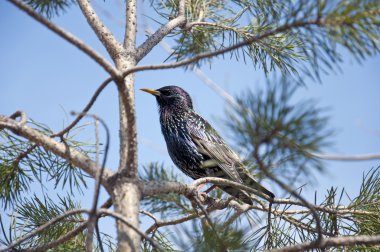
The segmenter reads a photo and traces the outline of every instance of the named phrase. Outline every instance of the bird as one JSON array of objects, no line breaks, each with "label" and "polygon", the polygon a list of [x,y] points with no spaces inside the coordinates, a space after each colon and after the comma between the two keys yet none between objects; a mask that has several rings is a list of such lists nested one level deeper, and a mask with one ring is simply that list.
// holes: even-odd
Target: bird
[{"label": "bird", "polygon": [[[272,199],[276,196],[263,186],[258,183],[243,164],[239,157],[226,143],[223,139],[207,120],[194,111],[192,100],[189,94],[183,88],[172,85],[170,86],[165,86],[155,90],[146,88],[139,89],[156,97],[159,110],[159,117],[161,128],[167,147],[169,155],[176,166],[185,174],[195,180],[204,177],[217,177],[226,179],[243,184],[263,193]],[[252,197],[244,190],[237,189],[231,186],[225,186],[217,185],[220,189],[245,203],[253,205]]]}]

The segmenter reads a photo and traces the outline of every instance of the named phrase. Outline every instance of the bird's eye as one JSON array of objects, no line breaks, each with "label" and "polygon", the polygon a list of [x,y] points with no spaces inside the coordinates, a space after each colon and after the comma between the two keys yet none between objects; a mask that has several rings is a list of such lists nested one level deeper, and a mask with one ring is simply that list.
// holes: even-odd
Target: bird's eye
[{"label": "bird's eye", "polygon": [[160,93],[165,96],[169,96],[170,95],[170,91],[166,90],[161,90]]}]

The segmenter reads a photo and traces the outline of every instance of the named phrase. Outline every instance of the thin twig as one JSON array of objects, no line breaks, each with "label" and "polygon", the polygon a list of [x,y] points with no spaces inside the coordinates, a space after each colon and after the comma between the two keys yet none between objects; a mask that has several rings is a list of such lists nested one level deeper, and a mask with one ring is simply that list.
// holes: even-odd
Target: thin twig
[{"label": "thin twig", "polygon": [[[92,116],[95,120],[96,132],[97,157],[99,154],[99,139],[98,122],[100,122],[104,128],[106,132],[106,141],[104,154],[101,169],[98,169],[97,175],[95,179],[95,188],[93,200],[93,204],[89,214],[88,227],[88,231],[86,241],[86,251],[91,252],[93,248],[93,235],[94,229],[97,225],[98,217],[96,214],[96,210],[100,191],[100,187],[105,166],[107,159],[110,141],[110,133],[108,127],[104,121],[100,118],[95,115],[87,115]],[[97,166],[98,164],[98,157],[97,159]]]},{"label": "thin twig", "polygon": [[148,216],[154,220],[156,222],[154,223],[158,223],[162,221],[159,219],[151,213],[147,211],[143,210],[142,210],[139,212]]},{"label": "thin twig", "polygon": [[160,251],[164,251],[161,247],[155,240],[151,238],[145,233],[141,231],[133,225],[122,215],[112,211],[110,211],[106,209],[100,209],[96,212],[100,215],[108,215],[113,217],[121,221],[126,225],[133,230],[143,238],[147,240],[151,243],[153,247]]},{"label": "thin twig", "polygon": [[273,199],[265,194],[257,190],[240,183],[232,181],[227,179],[212,177],[204,177],[206,178],[201,178],[194,181],[193,181],[191,185],[196,188],[201,184],[212,183],[216,185],[221,185],[232,186],[238,189],[241,189],[245,191],[250,192],[263,198],[269,201],[272,201]]},{"label": "thin twig", "polygon": [[23,11],[40,23],[64,39],[76,47],[87,55],[99,64],[106,71],[112,76],[118,76],[118,71],[103,57],[85,43],[70,33],[61,28],[42,16],[38,14],[35,10],[20,0],[7,0],[9,1]]},{"label": "thin twig", "polygon": [[103,243],[101,239],[99,225],[98,220],[96,220],[95,225],[95,229],[98,243],[100,250],[100,252],[104,252]]},{"label": "thin twig", "polygon": [[[201,211],[204,215],[204,216],[208,223],[214,233],[216,238],[217,238],[218,242],[218,243],[222,245],[222,247],[227,247],[224,244],[223,240],[219,237],[218,231],[216,229],[214,224],[211,220],[211,219],[208,214],[208,211],[204,208],[202,204],[198,198],[198,194],[194,194],[193,201],[194,199],[196,203],[201,210]],[[196,208],[195,211],[197,211]]]},{"label": "thin twig", "polygon": [[[113,79],[112,77],[109,77],[99,86],[93,95],[88,103],[82,111],[81,113],[78,113],[77,117],[66,127],[60,131],[49,136],[52,137],[63,137],[63,135],[67,133],[74,127],[78,124],[78,123],[90,109],[93,105],[100,94],[104,89]],[[17,156],[13,162],[13,167],[18,167],[18,166],[22,159],[27,157],[38,145],[37,144],[33,144],[25,151],[21,153]]]},{"label": "thin twig", "polygon": [[329,154],[311,153],[312,156],[316,158],[327,160],[342,161],[361,161],[376,160],[380,159],[380,153],[374,153],[358,155],[347,155],[345,156],[343,155]]},{"label": "thin twig", "polygon": [[77,116],[74,121],[71,122],[70,125],[69,125],[62,130],[52,135],[52,137],[62,136],[71,130],[87,113],[91,108],[100,94],[104,89],[113,79],[114,78],[110,77],[105,80],[102,83],[97,89],[86,106],[85,107],[81,112],[77,114]]},{"label": "thin twig", "polygon": [[[152,226],[147,229],[146,233],[148,234],[161,227],[179,224],[199,217],[203,215],[205,213],[201,211],[194,213],[175,219],[169,220],[160,220],[156,218],[155,222]],[[229,205],[232,198],[228,199],[230,200],[217,200],[206,209],[205,209],[207,213],[211,213],[213,211],[223,209],[227,207]],[[152,218],[152,216],[148,215],[149,216]],[[143,213],[146,214],[146,213],[147,212]]]},{"label": "thin twig", "polygon": [[[311,227],[311,226],[301,222],[289,216],[283,215],[276,215],[278,216],[286,221],[299,228],[307,231],[310,233],[317,233],[318,235],[318,230],[316,229]],[[334,234],[330,233],[327,232],[322,229],[322,234],[329,236],[334,236]]]},{"label": "thin twig", "polygon": [[303,203],[304,206],[310,209],[310,211],[314,219],[316,224],[316,228],[318,232],[318,236],[314,243],[315,244],[319,244],[320,242],[323,238],[322,227],[319,215],[313,205],[313,204],[309,203],[304,197],[299,194],[286,184],[282,182],[282,181],[278,179],[265,168],[258,157],[257,153],[257,151],[255,156],[261,170],[267,177],[275,182],[285,190],[287,191],[296,198]]},{"label": "thin twig", "polygon": [[310,248],[317,249],[325,249],[331,247],[347,246],[348,247],[363,245],[369,246],[372,245],[380,245],[380,235],[376,235],[372,236],[368,235],[361,235],[359,236],[346,236],[334,237],[323,239],[317,245],[313,242],[307,242],[291,246],[278,249],[268,250],[271,252],[291,252],[304,251]]}]

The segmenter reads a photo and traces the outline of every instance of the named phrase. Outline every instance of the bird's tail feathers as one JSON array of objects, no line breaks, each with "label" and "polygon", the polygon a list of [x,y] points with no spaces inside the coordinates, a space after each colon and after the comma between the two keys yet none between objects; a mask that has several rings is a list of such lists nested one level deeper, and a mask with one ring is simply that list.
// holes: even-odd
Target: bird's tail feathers
[{"label": "bird's tail feathers", "polygon": [[252,205],[253,205],[253,202],[250,196],[244,191],[242,191],[236,188],[229,186],[218,186],[220,189],[224,191],[242,201],[247,204]]},{"label": "bird's tail feathers", "polygon": [[244,182],[244,184],[256,190],[265,194],[271,198],[275,198],[275,195],[270,191],[263,186],[258,183],[253,176],[246,171],[239,174]]}]

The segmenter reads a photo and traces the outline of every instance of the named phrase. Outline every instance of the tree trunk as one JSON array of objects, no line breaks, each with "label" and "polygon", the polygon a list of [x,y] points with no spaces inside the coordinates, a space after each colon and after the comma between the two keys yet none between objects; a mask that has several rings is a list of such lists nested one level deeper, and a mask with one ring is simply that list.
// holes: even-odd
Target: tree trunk
[{"label": "tree trunk", "polygon": [[[112,195],[114,202],[116,212],[121,214],[127,218],[130,223],[137,228],[139,228],[139,212],[141,193],[137,183],[138,182],[137,171],[138,166],[137,157],[137,133],[135,111],[134,86],[134,75],[130,74],[122,80],[117,81],[119,96],[120,130],[119,134],[120,138],[120,153],[119,172]],[[136,66],[136,29],[137,25],[136,18],[136,0],[126,1],[126,26],[123,46],[124,50],[114,58],[117,68],[120,72],[124,72],[130,68]],[[134,252],[140,251],[140,243],[141,239],[140,235],[121,222],[117,220],[118,251],[121,252],[129,251]]]},{"label": "tree trunk", "polygon": [[[131,224],[136,227],[139,227],[139,210],[140,200],[141,194],[137,184],[137,180],[131,181],[124,178],[120,178],[115,184],[112,197],[113,199],[115,210],[116,212],[121,214],[126,217]],[[140,243],[141,239],[140,235],[124,224],[120,221],[117,221],[117,228],[118,250],[120,252],[135,252],[140,251]]]}]

